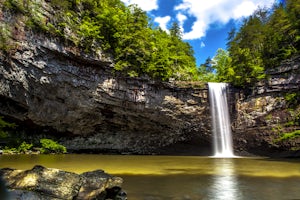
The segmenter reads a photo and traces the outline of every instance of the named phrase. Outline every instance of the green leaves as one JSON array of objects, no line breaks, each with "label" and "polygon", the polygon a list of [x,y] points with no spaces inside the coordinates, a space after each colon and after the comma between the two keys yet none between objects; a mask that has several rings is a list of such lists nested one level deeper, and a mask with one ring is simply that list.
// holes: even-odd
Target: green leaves
[{"label": "green leaves", "polygon": [[275,141],[276,143],[284,141],[289,140],[300,137],[300,130],[294,130],[296,131],[281,134],[281,136],[277,139]]},{"label": "green leaves", "polygon": [[66,147],[65,147],[62,145],[61,145],[54,141],[53,140],[44,138],[45,139],[40,139],[41,147],[41,153],[45,154],[54,153],[66,153],[67,151]]},{"label": "green leaves", "polygon": [[300,7],[298,4],[297,0],[286,0],[286,6],[283,4],[275,5],[271,10],[259,9],[250,17],[244,20],[243,24],[238,31],[232,30],[229,34],[227,43],[229,55],[225,56],[222,52],[217,52],[215,57],[216,63],[215,67],[217,79],[219,81],[227,81],[232,83],[237,86],[247,87],[253,83],[265,78],[265,74],[267,70],[278,66],[283,60],[291,58],[299,53],[300,43],[300,28]]},{"label": "green leaves", "polygon": [[[170,35],[156,27],[151,26],[146,12],[135,5],[131,5],[127,7],[119,0],[67,0],[63,1],[57,0],[46,1],[47,5],[42,5],[42,2],[30,0],[25,1],[21,0],[5,0],[5,9],[13,12],[17,12],[20,19],[24,20],[26,28],[56,37],[60,37],[61,41],[71,42],[79,48],[87,53],[105,52],[113,56],[115,63],[115,70],[129,76],[148,76],[155,79],[166,80],[172,78],[182,80],[192,80],[197,79],[197,70],[192,48],[189,44],[182,41],[182,34],[179,25],[174,23],[170,30]],[[13,28],[7,28],[4,23],[0,23],[0,42],[0,48],[3,50],[8,49],[9,43]],[[55,10],[55,16],[49,11]],[[49,5],[53,8],[44,9]]]}]

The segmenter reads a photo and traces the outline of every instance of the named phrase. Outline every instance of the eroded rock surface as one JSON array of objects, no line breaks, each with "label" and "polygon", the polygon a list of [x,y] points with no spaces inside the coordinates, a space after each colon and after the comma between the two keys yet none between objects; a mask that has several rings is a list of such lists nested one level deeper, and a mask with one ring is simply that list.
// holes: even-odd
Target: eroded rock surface
[{"label": "eroded rock surface", "polygon": [[[112,57],[100,51],[89,54],[84,53],[78,48],[56,38],[26,30],[24,23],[18,16],[8,12],[1,11],[1,18],[7,25],[13,24],[16,29],[10,39],[14,41],[14,47],[7,53],[0,52],[0,115],[11,119],[19,125],[20,132],[25,132],[30,139],[57,136],[57,140],[70,151],[83,152],[150,154],[156,153],[177,154],[211,155],[211,123],[207,93],[207,87],[197,88],[176,86],[170,83],[151,80],[147,78],[132,78],[121,75],[113,70],[114,64]],[[269,155],[281,152],[298,155],[300,150],[299,137],[287,140],[279,140],[282,134],[299,130],[300,79],[299,64],[299,57],[287,61],[279,67],[268,72],[271,78],[250,88],[239,90],[232,88],[231,99],[231,110],[234,145],[236,151]],[[43,1],[44,14],[48,19],[54,11]],[[297,94],[292,103],[289,95]]]},{"label": "eroded rock surface", "polygon": [[128,78],[116,75],[112,70],[113,62],[107,58],[84,55],[76,55],[70,48],[44,36],[31,35],[28,33],[27,38],[16,52],[7,57],[0,56],[0,114],[17,119],[25,123],[37,125],[41,127],[49,127],[63,136],[67,134],[71,137],[65,139],[61,138],[60,142],[70,150],[80,151],[81,150],[140,153],[152,153],[158,149],[182,141],[191,140],[195,137],[201,137],[210,143],[209,120],[209,108],[207,98],[207,89],[179,88],[167,83],[153,81],[146,78]]},{"label": "eroded rock surface", "polygon": [[254,154],[272,156],[284,156],[300,157],[300,137],[285,139],[280,138],[285,134],[300,130],[300,56],[282,63],[280,67],[276,68],[269,72],[270,79],[259,83],[250,90],[243,90],[239,92],[235,91],[232,91],[232,96],[236,95],[234,99],[234,104],[232,109],[233,117],[233,129],[236,147],[238,151],[245,151]]},{"label": "eroded rock surface", "polygon": [[127,200],[126,193],[121,188],[123,181],[121,177],[114,177],[101,170],[98,170],[81,174],[77,174],[56,169],[50,168],[46,168],[42,166],[36,166],[29,170],[20,170],[4,168],[5,169],[0,169],[0,176],[4,182],[8,190],[6,197],[8,199],[33,200],[55,200],[59,199],[70,200],[90,200],[94,199],[103,200],[108,199],[123,200]]}]

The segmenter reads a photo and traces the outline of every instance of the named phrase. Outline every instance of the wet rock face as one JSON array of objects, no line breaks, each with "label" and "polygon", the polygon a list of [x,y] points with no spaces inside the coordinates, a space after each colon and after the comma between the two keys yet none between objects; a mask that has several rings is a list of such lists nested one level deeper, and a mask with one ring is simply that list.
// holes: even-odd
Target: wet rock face
[{"label": "wet rock face", "polygon": [[283,134],[292,132],[300,129],[299,117],[300,115],[300,56],[285,62],[280,67],[276,68],[269,72],[271,78],[267,81],[261,82],[248,91],[232,91],[232,96],[235,96],[232,111],[233,115],[232,124],[233,129],[235,146],[238,151],[244,151],[259,155],[276,156],[300,156],[300,138],[295,138],[280,140],[280,138]]},{"label": "wet rock face", "polygon": [[[210,136],[209,108],[207,98],[207,89],[178,88],[172,85],[141,78],[129,78],[118,76],[112,70],[113,62],[103,55],[95,55],[91,56],[77,53],[70,47],[61,45],[58,41],[43,36],[28,34],[26,40],[22,42],[16,51],[7,56],[1,55],[0,60],[0,114],[41,127],[49,127],[60,134],[60,142],[70,150],[126,152],[147,154],[157,152],[159,148],[174,144],[181,141],[192,140],[195,136],[200,137],[204,140],[210,141]],[[64,139],[64,133],[68,133],[69,137]]]},{"label": "wet rock face", "polygon": [[7,199],[17,199],[24,200],[28,199],[43,200],[54,200],[58,199],[73,200],[89,200],[96,199],[103,200],[108,199],[123,200],[127,199],[126,193],[121,188],[123,181],[121,177],[114,177],[101,170],[98,170],[81,174],[77,174],[60,170],[59,169],[47,168],[40,166],[36,166],[30,170],[2,169],[0,169],[0,176],[3,180],[5,186],[8,190],[2,195],[5,195]]}]

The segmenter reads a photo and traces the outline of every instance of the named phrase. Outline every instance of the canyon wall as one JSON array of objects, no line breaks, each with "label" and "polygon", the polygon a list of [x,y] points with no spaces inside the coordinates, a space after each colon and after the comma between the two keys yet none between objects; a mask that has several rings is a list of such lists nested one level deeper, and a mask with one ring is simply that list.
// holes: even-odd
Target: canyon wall
[{"label": "canyon wall", "polygon": [[258,83],[250,88],[238,90],[237,88],[232,88],[231,93],[231,100],[232,126],[235,142],[236,150],[240,152],[246,152],[258,155],[277,156],[300,156],[300,139],[298,131],[300,130],[300,57],[296,57],[283,63],[278,67],[268,71],[269,79]]},{"label": "canyon wall", "polygon": [[[200,87],[184,86],[168,82],[155,81],[148,78],[133,78],[122,75],[115,71],[112,57],[101,52],[97,52],[92,55],[81,52],[78,48],[63,42],[59,39],[25,30],[23,22],[9,13],[0,13],[0,19],[5,21],[9,24],[14,24],[17,29],[13,31],[12,39],[14,44],[12,49],[6,53],[0,53],[0,115],[18,124],[18,128],[28,139],[33,140],[43,137],[54,137],[71,151],[80,152],[102,152],[106,153],[167,154],[211,155],[211,124],[206,84]],[[285,62],[279,67],[268,72],[269,79],[247,88],[230,88],[230,109],[235,151],[239,154],[298,156],[300,148],[299,134],[300,130],[300,56]]]},{"label": "canyon wall", "polygon": [[192,141],[199,137],[205,143],[210,144],[210,132],[209,107],[207,97],[207,88],[181,88],[169,83],[165,83],[144,78],[134,78],[119,76],[113,69],[113,62],[102,54],[90,56],[86,54],[76,53],[73,49],[45,36],[27,33],[26,38],[15,51],[7,55],[1,55],[0,64],[0,114],[18,121],[25,126],[32,126],[32,135],[38,127],[40,134],[48,136],[54,133],[59,136],[59,141],[70,150],[80,151],[128,153],[148,154],[153,153],[159,153],[159,149],[183,141]]}]

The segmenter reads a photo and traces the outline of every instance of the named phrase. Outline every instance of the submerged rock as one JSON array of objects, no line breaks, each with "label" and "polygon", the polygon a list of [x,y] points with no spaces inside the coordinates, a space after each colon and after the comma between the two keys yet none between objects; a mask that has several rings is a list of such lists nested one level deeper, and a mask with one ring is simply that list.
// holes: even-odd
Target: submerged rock
[{"label": "submerged rock", "polygon": [[0,177],[4,180],[5,186],[8,190],[8,191],[1,187],[1,197],[4,197],[8,199],[33,200],[54,200],[58,199],[73,200],[103,200],[107,199],[122,200],[127,200],[126,193],[120,188],[123,182],[122,178],[112,176],[101,170],[99,170],[78,174],[57,169],[51,168],[46,168],[42,166],[36,166],[29,170],[21,170],[6,168],[0,170]]}]

